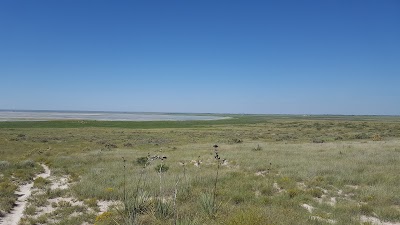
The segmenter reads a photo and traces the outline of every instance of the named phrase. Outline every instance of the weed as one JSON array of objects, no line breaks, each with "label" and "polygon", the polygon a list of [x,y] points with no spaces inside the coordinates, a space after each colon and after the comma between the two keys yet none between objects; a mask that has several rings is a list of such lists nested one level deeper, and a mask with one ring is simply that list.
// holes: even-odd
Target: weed
[{"label": "weed", "polygon": [[35,179],[34,182],[34,187],[39,188],[43,188],[47,186],[47,185],[51,183],[50,181],[42,177],[39,177]]},{"label": "weed", "polygon": [[136,159],[136,163],[141,166],[145,167],[147,165],[148,161],[148,157],[140,157]]},{"label": "weed", "polygon": [[215,198],[213,193],[202,193],[200,197],[200,201],[201,207],[206,214],[211,218],[214,218],[217,212],[220,205],[218,205]]},{"label": "weed", "polygon": [[372,141],[381,141],[384,139],[378,134],[376,134],[371,137]]},{"label": "weed", "polygon": [[254,151],[261,151],[262,149],[263,148],[259,146],[261,145],[256,145],[258,146],[252,149]]},{"label": "weed", "polygon": [[307,189],[307,193],[311,195],[313,197],[317,198],[321,198],[323,194],[322,190],[318,188],[312,188],[308,190]]}]

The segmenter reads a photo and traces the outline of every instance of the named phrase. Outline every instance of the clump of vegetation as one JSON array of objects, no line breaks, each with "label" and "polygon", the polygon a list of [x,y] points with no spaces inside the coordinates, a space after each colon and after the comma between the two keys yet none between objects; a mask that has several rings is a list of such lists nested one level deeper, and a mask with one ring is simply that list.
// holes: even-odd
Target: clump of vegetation
[{"label": "clump of vegetation", "polygon": [[263,148],[259,145],[256,145],[258,146],[251,149],[254,151],[261,151],[262,149]]},{"label": "clump of vegetation", "polygon": [[[8,182],[16,187],[33,181],[33,177],[42,171],[37,162],[44,162],[52,168],[52,176],[74,177],[69,182],[76,182],[65,190],[50,190],[45,180],[37,180],[35,186],[42,185],[44,189],[36,190],[29,200],[26,214],[34,214],[20,224],[82,224],[84,220],[91,224],[209,224],[296,224],[325,223],[321,221],[310,220],[310,216],[333,219],[339,224],[359,223],[357,219],[362,215],[374,216],[381,220],[395,223],[399,221],[400,215],[396,207],[399,203],[396,175],[400,165],[398,143],[400,136],[400,123],[398,118],[373,118],[334,117],[330,118],[314,117],[288,118],[257,116],[244,117],[233,120],[201,122],[111,122],[89,121],[82,123],[65,121],[34,123],[0,123],[0,156],[0,183]],[[15,203],[15,189],[4,191],[5,187],[0,187],[0,211],[5,214],[4,205]],[[365,133],[369,137],[364,140],[372,140],[371,132],[387,138],[386,142],[354,141],[355,135]],[[223,156],[229,157],[229,163],[219,158],[223,151],[211,151],[207,147],[217,142],[225,142]],[[103,200],[117,203],[103,215],[96,217]],[[136,147],[107,151],[103,149],[107,142],[120,146],[130,143]],[[58,205],[55,201],[57,197],[78,199],[84,203],[81,207],[72,201]],[[159,157],[138,157],[155,150],[159,154],[168,154],[168,161]],[[335,140],[334,144],[319,145],[309,143],[316,137],[328,142]],[[42,207],[54,206],[54,213],[44,216],[40,215]],[[20,133],[26,134],[26,140],[19,142],[10,140]],[[315,210],[309,215],[301,204],[315,205]],[[231,137],[238,137],[242,140],[257,140],[253,142],[236,144]],[[126,159],[125,167],[114,162],[122,157]],[[329,205],[331,198],[337,198],[334,208]],[[254,154],[248,152],[259,147]],[[105,140],[103,144],[98,144],[98,140]],[[78,129],[68,127],[86,127]],[[40,142],[44,138],[49,142]],[[273,161],[274,167],[268,166]]]},{"label": "clump of vegetation", "polygon": [[39,188],[45,188],[48,184],[52,183],[50,181],[45,178],[41,177],[39,177],[35,179],[34,182],[34,187]]},{"label": "clump of vegetation", "polygon": [[325,140],[317,138],[316,138],[312,140],[312,143],[325,143]]},{"label": "clump of vegetation", "polygon": [[10,167],[11,164],[7,161],[0,161],[0,171],[4,170]]},{"label": "clump of vegetation", "polygon": [[312,188],[308,190],[307,189],[307,193],[316,198],[321,198],[323,194],[323,191],[321,189],[317,188]]},{"label": "clump of vegetation", "polygon": [[3,180],[5,181],[0,182],[0,214],[4,214],[5,212],[9,212],[12,208],[17,198],[16,197],[14,194],[17,189],[17,185],[16,185],[12,182],[8,180]]},{"label": "clump of vegetation", "polygon": [[234,143],[238,143],[236,144],[241,143],[244,141],[238,138],[233,138],[232,141]]},{"label": "clump of vegetation", "polygon": [[374,141],[381,141],[384,139],[378,134],[374,134],[376,135],[373,135],[371,139]]},{"label": "clump of vegetation", "polygon": [[141,166],[145,167],[147,165],[148,161],[148,157],[140,157],[136,159],[136,163]]},{"label": "clump of vegetation", "polygon": [[354,139],[369,139],[370,137],[368,134],[364,133],[359,133],[354,135]]},{"label": "clump of vegetation", "polygon": [[158,172],[160,173],[164,173],[168,171],[169,169],[169,167],[167,165],[163,164],[159,164],[153,168]]}]

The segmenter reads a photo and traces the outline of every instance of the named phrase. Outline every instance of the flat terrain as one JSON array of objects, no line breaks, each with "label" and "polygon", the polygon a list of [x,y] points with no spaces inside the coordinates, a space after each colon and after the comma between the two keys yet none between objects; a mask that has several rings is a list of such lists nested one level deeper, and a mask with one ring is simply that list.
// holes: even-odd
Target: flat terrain
[{"label": "flat terrain", "polygon": [[0,122],[0,224],[6,224],[24,199],[16,194],[28,185],[30,193],[26,200],[23,215],[17,218],[21,224],[258,224],[400,224],[400,117],[356,116],[331,116],[229,115],[232,119],[208,121],[88,121],[84,120],[62,121],[28,121]]}]

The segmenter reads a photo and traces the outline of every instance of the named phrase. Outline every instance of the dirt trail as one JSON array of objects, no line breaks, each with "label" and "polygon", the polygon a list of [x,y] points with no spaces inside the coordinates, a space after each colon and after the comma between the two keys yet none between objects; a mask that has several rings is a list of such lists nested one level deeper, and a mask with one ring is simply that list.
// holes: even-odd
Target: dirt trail
[{"label": "dirt trail", "polygon": [[[18,225],[19,222],[23,215],[23,212],[25,208],[27,203],[27,199],[29,198],[31,194],[31,190],[33,186],[33,182],[23,185],[20,186],[18,191],[14,192],[19,196],[16,202],[14,207],[10,213],[5,215],[5,217],[1,218],[0,219],[0,225]],[[45,165],[41,164],[45,171],[44,173],[39,174],[35,176],[34,180],[39,177],[45,178],[49,177],[51,172],[49,168]]]}]

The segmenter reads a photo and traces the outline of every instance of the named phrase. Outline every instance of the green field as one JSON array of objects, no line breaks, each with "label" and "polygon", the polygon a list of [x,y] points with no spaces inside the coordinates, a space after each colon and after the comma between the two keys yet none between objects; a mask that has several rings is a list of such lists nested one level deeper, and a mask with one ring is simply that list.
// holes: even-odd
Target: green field
[{"label": "green field", "polygon": [[[39,178],[34,181],[33,191],[20,224],[244,224],[374,224],[380,221],[395,224],[400,222],[400,117],[388,116],[313,116],[265,115],[225,115],[233,118],[213,121],[118,122],[114,121],[74,121],[0,122],[0,216],[7,216],[17,198],[14,193],[20,185],[32,182],[36,174],[43,172],[42,163],[51,169],[50,178]],[[157,159],[151,160],[154,156],[167,157],[163,160]],[[216,159],[215,143],[220,160]]]}]

